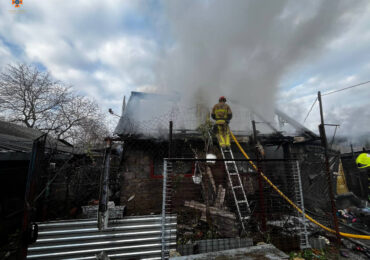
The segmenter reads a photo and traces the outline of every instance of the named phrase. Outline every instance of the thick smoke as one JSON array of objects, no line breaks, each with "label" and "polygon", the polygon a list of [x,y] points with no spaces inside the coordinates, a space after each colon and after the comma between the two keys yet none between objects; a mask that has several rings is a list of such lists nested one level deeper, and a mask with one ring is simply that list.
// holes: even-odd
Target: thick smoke
[{"label": "thick smoke", "polygon": [[359,2],[347,1],[286,1],[282,0],[266,1],[257,1],[237,0],[229,1],[219,0],[201,1],[197,0],[183,1],[168,1],[163,4],[170,25],[172,48],[165,54],[159,70],[159,85],[162,92],[173,92],[181,94],[189,104],[201,101],[210,107],[215,103],[220,95],[226,95],[230,101],[251,107],[266,117],[272,114],[279,83],[285,73],[294,66],[312,60],[322,52],[330,39],[345,31],[354,15]]}]

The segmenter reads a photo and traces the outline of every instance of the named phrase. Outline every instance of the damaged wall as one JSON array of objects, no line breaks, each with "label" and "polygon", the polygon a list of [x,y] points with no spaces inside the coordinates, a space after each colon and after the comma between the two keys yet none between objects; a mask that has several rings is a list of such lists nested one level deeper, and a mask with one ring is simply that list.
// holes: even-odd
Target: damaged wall
[{"label": "damaged wall", "polygon": [[[145,139],[133,138],[125,141],[125,149],[120,173],[121,177],[121,189],[120,204],[127,205],[127,214],[141,214],[160,213],[162,206],[162,191],[163,158],[168,158],[169,141],[163,140]],[[193,153],[190,147],[196,148],[204,143],[194,140],[185,140],[174,140],[173,145],[174,157],[192,157]],[[176,173],[178,178],[183,178],[185,182],[181,188],[181,192],[185,197],[196,198],[191,196],[192,190],[186,183],[192,183],[191,175],[194,169],[190,163],[183,165],[177,165]]]},{"label": "damaged wall", "polygon": [[129,155],[126,156],[122,174],[120,203],[126,205],[127,213],[128,215],[135,214],[141,215],[153,213],[160,214],[162,203],[162,179],[158,178],[151,178],[151,171],[153,162],[153,158],[145,150],[130,150]]}]

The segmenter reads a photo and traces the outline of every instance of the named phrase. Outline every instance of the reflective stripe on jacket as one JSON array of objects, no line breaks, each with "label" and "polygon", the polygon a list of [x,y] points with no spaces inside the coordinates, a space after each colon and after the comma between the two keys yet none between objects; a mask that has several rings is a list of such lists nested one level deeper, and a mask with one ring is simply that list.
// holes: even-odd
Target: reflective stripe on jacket
[{"label": "reflective stripe on jacket", "polygon": [[232,112],[230,108],[227,104],[220,102],[213,107],[212,112],[212,118],[213,116],[215,120],[223,119],[224,120],[230,120],[232,116]]}]

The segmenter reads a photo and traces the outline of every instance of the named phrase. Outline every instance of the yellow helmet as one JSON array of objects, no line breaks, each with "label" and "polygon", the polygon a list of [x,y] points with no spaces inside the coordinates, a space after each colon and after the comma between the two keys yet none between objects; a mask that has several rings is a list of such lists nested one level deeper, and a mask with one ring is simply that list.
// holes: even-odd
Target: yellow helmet
[{"label": "yellow helmet", "polygon": [[366,153],[361,153],[356,159],[356,163],[358,168],[365,168],[370,167],[370,154]]}]

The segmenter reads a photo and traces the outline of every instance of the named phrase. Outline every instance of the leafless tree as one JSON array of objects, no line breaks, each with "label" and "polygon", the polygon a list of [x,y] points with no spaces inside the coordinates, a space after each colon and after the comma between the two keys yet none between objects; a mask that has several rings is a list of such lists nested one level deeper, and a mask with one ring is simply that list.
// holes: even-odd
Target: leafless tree
[{"label": "leafless tree", "polygon": [[80,142],[93,141],[89,136],[93,136],[97,138],[101,138],[100,134],[107,134],[107,129],[102,118],[99,114],[99,109],[96,103],[89,98],[77,95],[72,91],[71,87],[66,86],[60,81],[53,80],[48,72],[42,72],[33,66],[24,64],[18,65],[9,65],[5,71],[0,74],[0,114],[12,122],[20,123],[30,128],[35,128],[48,133],[56,138],[65,140],[75,144]]},{"label": "leafless tree", "polygon": [[87,118],[81,121],[78,128],[73,128],[69,133],[71,139],[75,141],[75,143],[84,144],[90,146],[94,146],[102,143],[103,137],[107,137],[109,134],[108,128],[106,127],[105,118],[101,115],[99,115],[94,118]]}]

